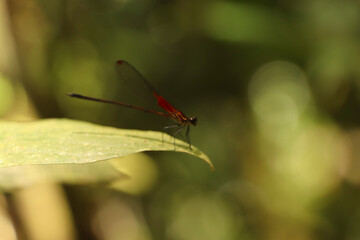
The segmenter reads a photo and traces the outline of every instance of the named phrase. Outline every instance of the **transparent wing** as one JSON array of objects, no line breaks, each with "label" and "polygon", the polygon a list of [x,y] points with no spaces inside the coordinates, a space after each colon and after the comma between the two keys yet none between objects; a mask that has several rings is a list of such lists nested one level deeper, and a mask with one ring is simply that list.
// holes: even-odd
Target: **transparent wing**
[{"label": "transparent wing", "polygon": [[139,72],[130,64],[126,61],[122,60],[118,60],[116,63],[116,68],[119,75],[124,81],[142,81],[142,83],[146,85],[152,93],[156,93],[156,91],[154,87],[147,81],[143,75]]},{"label": "transparent wing", "polygon": [[[141,94],[143,97],[150,94],[152,99],[150,100],[148,96],[145,101],[157,101],[158,106],[159,106],[164,110],[171,115],[178,111],[159,94],[157,90],[149,83],[143,75],[139,72],[130,64],[126,61],[122,60],[118,60],[116,63],[116,68],[120,78],[131,88],[132,88],[139,93],[137,95]],[[143,91],[144,85],[147,90]]]}]

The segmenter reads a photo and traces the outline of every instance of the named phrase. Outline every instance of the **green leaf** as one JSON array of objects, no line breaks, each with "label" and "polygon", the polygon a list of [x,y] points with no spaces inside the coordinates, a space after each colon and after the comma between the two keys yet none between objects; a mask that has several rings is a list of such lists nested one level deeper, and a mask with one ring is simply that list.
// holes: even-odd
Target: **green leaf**
[{"label": "green leaf", "polygon": [[[208,163],[212,169],[214,168],[208,157],[193,145],[190,151],[188,144],[180,140],[176,139],[176,144],[174,150],[173,138],[170,136],[161,132],[119,129],[111,127],[107,127],[80,121],[64,119],[47,119],[33,122],[25,122],[21,123],[4,121],[0,122],[0,167],[15,166],[33,164],[54,164],[77,163],[87,163],[110,159],[134,153],[149,151],[172,151],[188,153],[197,157]],[[162,142],[162,134],[165,138]]]}]

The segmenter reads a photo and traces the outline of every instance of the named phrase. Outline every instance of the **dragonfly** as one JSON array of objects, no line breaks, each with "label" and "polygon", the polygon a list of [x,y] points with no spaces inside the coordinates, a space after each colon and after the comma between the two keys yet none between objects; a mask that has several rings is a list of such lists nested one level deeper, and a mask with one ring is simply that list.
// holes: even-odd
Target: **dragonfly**
[{"label": "dragonfly", "polygon": [[171,119],[177,123],[175,124],[163,127],[164,131],[168,129],[175,129],[173,134],[174,142],[174,148],[175,146],[175,136],[178,135],[182,136],[181,131],[186,128],[185,136],[185,140],[189,145],[190,150],[192,150],[190,136],[190,126],[196,126],[198,121],[196,116],[191,117],[187,117],[183,112],[177,109],[171,104],[161,95],[155,89],[146,79],[143,75],[139,72],[130,64],[124,60],[117,60],[116,63],[116,68],[119,74],[122,78],[126,78],[126,74],[130,74],[136,76],[133,79],[142,83],[152,94],[157,103],[164,111],[162,112],[122,102],[91,97],[76,93],[67,93],[67,95],[71,97],[80,99],[113,104],[137,110],[154,114]]}]

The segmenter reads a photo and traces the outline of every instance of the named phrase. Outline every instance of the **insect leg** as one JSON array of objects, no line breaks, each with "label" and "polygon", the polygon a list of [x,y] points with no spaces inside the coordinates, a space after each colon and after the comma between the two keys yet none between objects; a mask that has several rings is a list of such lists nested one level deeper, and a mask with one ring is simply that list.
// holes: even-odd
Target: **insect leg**
[{"label": "insect leg", "polygon": [[180,132],[184,127],[182,124],[180,127],[179,125],[179,127],[175,132],[173,135],[174,141],[174,149],[176,149],[175,144],[175,136],[178,134],[183,137]]},{"label": "insect leg", "polygon": [[179,124],[176,124],[172,125],[166,126],[163,128],[162,135],[162,145],[164,141],[164,131],[168,129],[179,127],[182,125]]},{"label": "insect leg", "polygon": [[189,144],[190,151],[191,150],[192,150],[191,146],[190,135],[190,125],[187,125],[186,133],[185,134],[186,140]]}]

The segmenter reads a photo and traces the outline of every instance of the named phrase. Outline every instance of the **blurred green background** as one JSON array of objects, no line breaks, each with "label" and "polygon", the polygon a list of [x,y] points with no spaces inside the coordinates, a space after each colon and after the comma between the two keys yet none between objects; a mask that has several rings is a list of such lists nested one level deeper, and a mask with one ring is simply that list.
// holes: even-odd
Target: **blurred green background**
[{"label": "blurred green background", "polygon": [[[294,239],[301,240],[324,239],[360,240],[360,127],[360,3],[356,1],[326,0],[306,1],[238,1],[202,0],[198,1],[134,0],[32,0],[22,1],[6,0],[0,2],[0,117],[7,120],[24,121],[45,118],[73,118],[121,128],[161,130],[168,122],[160,117],[117,107],[71,99],[66,96],[65,92],[79,92],[87,95],[128,102],[115,74],[114,64],[117,59],[124,59],[131,63],[177,107],[189,115],[198,117],[198,126],[191,130],[192,143],[208,154],[217,169],[212,173],[206,164],[190,156],[177,153],[152,153],[125,164],[134,181],[124,183],[122,192],[99,186],[64,186],[46,183],[20,190],[11,195],[10,208],[6,197],[1,198],[0,239],[116,239],[139,240],[162,239],[181,240]],[[13,208],[17,209],[16,219],[12,218]]]}]

